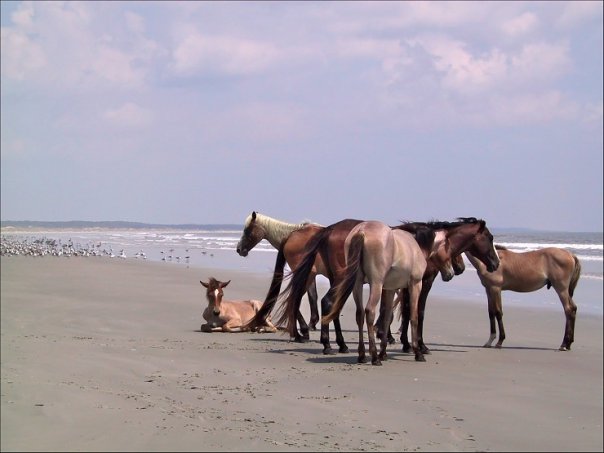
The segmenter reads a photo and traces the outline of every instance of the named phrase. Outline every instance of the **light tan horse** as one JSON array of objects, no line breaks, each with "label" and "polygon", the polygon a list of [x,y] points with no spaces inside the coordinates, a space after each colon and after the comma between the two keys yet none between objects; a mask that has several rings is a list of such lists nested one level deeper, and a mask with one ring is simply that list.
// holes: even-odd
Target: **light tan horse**
[{"label": "light tan horse", "polygon": [[569,251],[555,247],[550,247],[522,253],[513,252],[500,245],[495,245],[500,259],[500,267],[495,272],[487,272],[485,266],[470,253],[466,251],[466,255],[477,271],[481,282],[487,293],[490,324],[490,337],[483,347],[490,347],[496,336],[495,318],[499,328],[499,339],[494,347],[500,348],[505,338],[505,332],[502,319],[503,314],[502,305],[501,291],[506,290],[517,292],[532,292],[540,289],[545,286],[554,288],[563,306],[566,320],[563,340],[559,350],[563,351],[571,349],[571,345],[574,340],[574,330],[577,307],[572,298],[575,288],[580,277],[581,267],[579,259]]},{"label": "light tan horse", "polygon": [[[223,300],[223,288],[229,284],[230,280],[226,282],[222,282],[210,276],[209,282],[199,281],[207,289],[206,293],[208,304],[203,313],[203,317],[207,322],[201,325],[200,330],[203,332],[234,332],[249,331],[250,329],[243,327],[246,324],[253,318],[263,304],[258,300],[241,300],[237,301]],[[276,332],[277,330],[268,317],[264,326],[258,327],[257,332]]]}]

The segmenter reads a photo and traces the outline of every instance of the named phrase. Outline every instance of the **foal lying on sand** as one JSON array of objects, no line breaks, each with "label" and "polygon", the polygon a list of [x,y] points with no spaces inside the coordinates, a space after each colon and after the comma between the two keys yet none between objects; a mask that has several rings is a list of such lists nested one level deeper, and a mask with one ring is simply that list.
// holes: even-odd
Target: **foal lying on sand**
[{"label": "foal lying on sand", "polygon": [[[262,302],[257,300],[249,300],[235,301],[223,300],[223,288],[229,284],[230,280],[226,282],[222,282],[212,277],[211,276],[208,283],[201,281],[199,282],[207,289],[206,293],[208,304],[203,313],[203,318],[208,322],[201,325],[200,330],[203,332],[234,332],[248,331],[251,329],[242,327],[251,320],[262,306]],[[268,317],[263,325],[257,328],[256,331],[261,332],[276,332],[277,330]]]}]

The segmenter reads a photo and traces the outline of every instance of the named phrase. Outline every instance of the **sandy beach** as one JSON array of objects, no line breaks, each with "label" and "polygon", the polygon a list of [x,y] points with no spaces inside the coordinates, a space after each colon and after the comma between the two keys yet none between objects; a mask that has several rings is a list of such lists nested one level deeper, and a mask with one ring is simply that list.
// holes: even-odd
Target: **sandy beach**
[{"label": "sandy beach", "polygon": [[603,451],[603,317],[582,315],[580,303],[572,352],[558,352],[564,329],[563,311],[504,307],[507,338],[501,350],[481,348],[488,336],[487,307],[446,298],[429,298],[424,339],[432,351],[425,363],[416,363],[411,354],[403,354],[398,343],[389,347],[389,360],[381,367],[356,363],[357,334],[352,299],[347,303],[341,318],[350,353],[324,357],[317,332],[311,332],[311,341],[304,344],[292,343],[285,333],[200,333],[201,313],[207,302],[200,281],[212,276],[233,282],[224,290],[226,299],[264,298],[271,278],[270,272],[237,272],[104,258],[1,257],[1,451],[579,451]]}]

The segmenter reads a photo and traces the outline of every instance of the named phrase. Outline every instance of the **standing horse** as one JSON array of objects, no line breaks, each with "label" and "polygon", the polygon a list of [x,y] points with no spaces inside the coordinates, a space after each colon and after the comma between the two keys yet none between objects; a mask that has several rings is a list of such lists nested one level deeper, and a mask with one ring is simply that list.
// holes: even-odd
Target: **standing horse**
[{"label": "standing horse", "polygon": [[[287,329],[292,337],[297,339],[296,320],[299,316],[301,299],[308,287],[314,282],[317,275],[322,275],[332,280],[331,270],[332,266],[331,260],[344,260],[343,249],[329,256],[325,256],[314,254],[311,258],[307,258],[306,250],[324,237],[326,230],[332,230],[334,225],[311,230],[307,227],[292,232],[285,243],[279,250],[276,262],[272,284],[261,309],[249,325],[253,327],[261,325],[272,310],[277,301],[283,277],[283,270],[285,262],[285,249],[288,249],[293,276],[301,265],[303,265],[305,274],[295,310],[291,312],[291,323],[289,318],[285,322],[285,315],[281,315],[279,324],[287,323]],[[321,329],[320,340],[323,346],[323,354],[333,354],[329,338],[329,325],[321,323]],[[348,348],[344,340],[339,319],[334,319],[333,323],[340,354],[348,352]],[[337,223],[339,228],[335,231],[343,235],[343,240],[350,230],[361,221],[353,219],[346,219]],[[321,310],[323,314],[329,313],[331,306],[331,298],[328,293],[321,299]]]},{"label": "standing horse", "polygon": [[[292,270],[295,266],[296,251],[299,247],[297,241],[293,240],[287,244],[291,233],[295,231],[303,230],[305,234],[312,234],[320,225],[305,222],[296,224],[284,222],[253,211],[246,219],[242,235],[237,245],[236,250],[239,255],[245,257],[261,240],[265,239],[275,248],[279,250],[283,247],[284,259]],[[318,296],[314,279],[307,289],[308,299],[311,311],[310,328],[314,330],[319,319],[317,304]],[[309,326],[299,311],[297,317],[302,336],[296,331],[295,335],[296,341],[302,341],[309,338]],[[276,290],[278,294],[281,285],[282,273],[278,274],[275,270],[269,293],[270,294]],[[264,317],[264,312],[269,308],[268,304],[262,311]],[[281,267],[282,272],[285,263]]]},{"label": "standing horse", "polygon": [[[199,281],[207,289],[206,294],[208,304],[203,313],[203,317],[207,322],[201,325],[200,330],[203,332],[216,332],[220,331],[224,332],[245,331],[251,330],[245,326],[261,307],[261,302],[257,300],[249,300],[235,301],[223,300],[224,293],[223,290],[231,281],[222,282],[212,277],[211,276],[208,282]],[[256,330],[260,332],[275,332],[278,331],[268,318],[262,327]]]},{"label": "standing horse", "polygon": [[[322,322],[329,322],[339,315],[346,300],[352,292],[361,295],[365,281],[370,284],[369,298],[364,308],[360,297],[355,297],[356,307],[356,318],[359,336],[358,351],[358,361],[363,364],[366,360],[363,327],[366,320],[369,343],[369,349],[373,365],[381,365],[381,361],[386,360],[387,337],[385,333],[391,321],[392,305],[396,289],[408,288],[411,308],[412,344],[416,361],[425,361],[417,342],[417,320],[419,295],[428,258],[436,251],[435,233],[430,230],[430,234],[414,236],[406,231],[392,228],[382,222],[374,221],[367,221],[359,224],[352,229],[346,238],[344,247],[346,262],[344,280],[337,286],[333,305],[330,313],[322,317]],[[378,356],[375,338],[375,312],[381,298],[380,315],[382,321],[381,349]]]},{"label": "standing horse", "polygon": [[[433,228],[444,231],[446,235],[450,254],[454,257],[453,262],[457,271],[463,266],[462,254],[467,251],[473,254],[481,263],[486,273],[494,271],[499,265],[500,260],[493,244],[493,237],[484,220],[480,220],[473,217],[459,218],[454,222],[435,221],[427,223]],[[426,346],[423,339],[423,328],[427,298],[438,272],[434,265],[429,261],[423,280],[422,290],[420,294],[418,320],[418,343],[424,354],[431,354]],[[411,348],[408,340],[409,310],[408,297],[403,289],[401,309],[402,316],[401,333],[402,352],[409,352]]]},{"label": "standing horse", "polygon": [[566,250],[555,247],[549,247],[538,250],[521,253],[511,251],[502,246],[496,245],[502,265],[494,272],[487,272],[483,264],[470,252],[466,252],[467,257],[476,269],[481,282],[485,289],[487,294],[490,325],[490,337],[483,347],[490,347],[496,336],[495,318],[499,328],[499,339],[494,347],[500,348],[505,338],[505,332],[502,319],[503,314],[502,305],[501,291],[506,290],[518,292],[531,292],[536,291],[547,285],[547,289],[554,288],[563,306],[566,320],[563,340],[559,350],[563,351],[570,350],[574,339],[574,330],[577,307],[572,298],[581,273],[581,265],[578,257]]}]

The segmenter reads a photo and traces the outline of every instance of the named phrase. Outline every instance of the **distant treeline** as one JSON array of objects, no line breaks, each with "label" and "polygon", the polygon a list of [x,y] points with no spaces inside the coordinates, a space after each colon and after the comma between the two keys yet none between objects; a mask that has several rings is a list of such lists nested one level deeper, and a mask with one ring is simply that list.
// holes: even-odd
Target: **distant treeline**
[{"label": "distant treeline", "polygon": [[30,228],[71,228],[75,229],[82,228],[97,228],[120,229],[168,229],[199,230],[238,230],[242,229],[242,225],[238,224],[153,224],[137,222],[119,221],[12,221],[9,220],[0,222],[1,227]]}]

